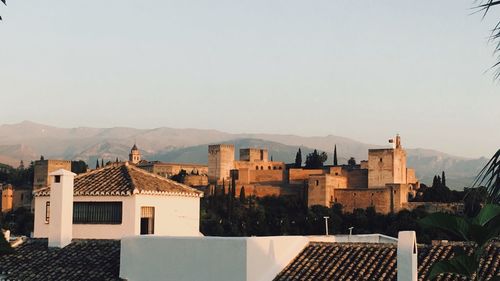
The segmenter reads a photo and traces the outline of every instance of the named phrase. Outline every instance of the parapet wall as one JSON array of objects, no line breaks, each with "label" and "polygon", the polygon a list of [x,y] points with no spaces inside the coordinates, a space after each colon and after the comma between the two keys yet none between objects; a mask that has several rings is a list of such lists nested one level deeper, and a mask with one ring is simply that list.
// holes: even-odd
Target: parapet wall
[{"label": "parapet wall", "polygon": [[309,244],[309,238],[301,236],[247,237],[183,237],[136,236],[123,238],[121,242],[120,265],[120,277],[127,280],[141,281],[152,280],[165,280],[188,281],[194,280],[217,281],[223,280],[240,281],[255,281],[272,280]]}]

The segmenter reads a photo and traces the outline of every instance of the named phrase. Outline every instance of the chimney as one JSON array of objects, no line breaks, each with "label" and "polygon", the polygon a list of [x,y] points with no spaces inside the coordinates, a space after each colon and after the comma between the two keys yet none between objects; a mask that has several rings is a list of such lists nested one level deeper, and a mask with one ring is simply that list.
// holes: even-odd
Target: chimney
[{"label": "chimney", "polygon": [[418,281],[418,275],[417,271],[418,265],[417,244],[416,239],[416,235],[415,231],[401,231],[398,235],[397,262],[397,281]]},{"label": "chimney", "polygon": [[48,246],[53,247],[62,248],[71,243],[72,237],[73,202],[74,178],[77,175],[64,169],[60,169],[49,174],[50,182],[50,216],[49,229]]}]

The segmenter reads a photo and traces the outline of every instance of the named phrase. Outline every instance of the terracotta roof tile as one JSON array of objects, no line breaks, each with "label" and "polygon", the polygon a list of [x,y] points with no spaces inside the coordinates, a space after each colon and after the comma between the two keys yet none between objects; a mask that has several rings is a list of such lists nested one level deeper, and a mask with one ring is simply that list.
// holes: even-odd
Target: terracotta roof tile
[{"label": "terracotta roof tile", "polygon": [[[91,171],[87,173],[76,176],[74,182],[74,196],[124,196],[131,195],[135,193],[154,194],[179,195],[184,196],[202,196],[202,192],[174,181],[148,172],[125,163],[114,163],[102,168]],[[50,195],[50,188],[47,187],[34,192],[35,196],[46,196]]]},{"label": "terracotta roof tile", "polygon": [[[397,246],[393,244],[338,243],[327,243],[315,242],[309,244],[275,279],[275,281],[288,280],[388,280],[397,280]],[[418,251],[419,271],[419,280],[426,280],[431,266],[436,262],[453,257],[456,248],[462,248],[466,251],[471,252],[472,248],[467,246],[451,245],[420,245]],[[489,244],[487,251],[487,255],[482,259],[480,267],[480,275],[485,276],[487,280],[500,274],[500,243]],[[467,280],[453,275],[442,275],[436,279],[437,281],[452,280]]]},{"label": "terracotta roof tile", "polygon": [[6,277],[3,280],[24,280],[22,281],[56,280],[121,280],[119,277],[120,255],[120,241],[116,240],[75,240],[69,245],[61,249],[47,247],[47,239],[30,239],[15,249],[13,254],[0,256],[0,274]]}]

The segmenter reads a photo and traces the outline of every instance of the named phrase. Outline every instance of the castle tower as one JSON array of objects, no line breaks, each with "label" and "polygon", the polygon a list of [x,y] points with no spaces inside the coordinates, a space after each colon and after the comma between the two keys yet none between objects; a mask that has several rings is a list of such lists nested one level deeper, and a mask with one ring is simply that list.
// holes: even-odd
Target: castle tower
[{"label": "castle tower", "polygon": [[46,187],[50,185],[49,178],[49,173],[53,172],[60,169],[71,170],[71,160],[52,160],[48,159],[46,160],[41,158],[41,159],[34,162],[34,175],[33,188],[36,189]]},{"label": "castle tower", "polygon": [[208,150],[208,178],[210,183],[214,184],[223,180],[224,179],[229,179],[230,175],[230,170],[234,168],[235,154],[235,150],[234,145],[219,144],[217,145],[209,145]]},{"label": "castle tower", "polygon": [[134,142],[134,146],[133,146],[129,155],[129,162],[136,164],[140,162],[141,160],[141,156],[140,152],[135,143]]},{"label": "castle tower", "polygon": [[407,182],[406,155],[406,151],[402,148],[400,135],[397,135],[395,139],[388,140],[393,144],[393,148],[381,149],[369,149],[368,166],[368,187],[371,188],[383,187],[387,184],[397,183],[406,184]]}]

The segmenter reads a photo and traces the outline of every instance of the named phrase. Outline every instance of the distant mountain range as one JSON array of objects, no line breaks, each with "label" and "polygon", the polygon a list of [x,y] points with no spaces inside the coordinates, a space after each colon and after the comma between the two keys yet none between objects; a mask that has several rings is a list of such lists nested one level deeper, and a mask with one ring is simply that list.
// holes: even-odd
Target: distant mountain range
[{"label": "distant mountain range", "polygon": [[[20,160],[29,161],[39,159],[41,154],[48,158],[83,160],[93,167],[97,158],[114,161],[116,158],[127,159],[132,145],[136,142],[145,159],[178,162],[207,163],[207,145],[215,143],[234,143],[237,149],[244,147],[263,147],[269,149],[269,154],[275,160],[293,163],[297,149],[301,147],[304,160],[306,154],[315,149],[326,151],[329,155],[328,163],[331,162],[334,145],[337,145],[338,154],[340,163],[346,163],[348,158],[354,157],[359,161],[367,158],[368,148],[379,148],[383,146],[366,144],[348,138],[330,135],[322,137],[305,137],[293,135],[263,134],[234,134],[222,132],[215,130],[160,128],[150,129],[140,129],[120,127],[110,128],[91,128],[87,127],[69,128],[61,128],[25,121],[20,123],[0,125],[0,163],[18,166]],[[470,159],[451,155],[434,150],[420,149],[407,149],[408,155],[408,166],[416,169],[418,177],[425,183],[431,183],[434,175],[446,170],[448,186],[459,189],[464,186],[468,186],[481,167],[487,163],[487,158]]]}]

